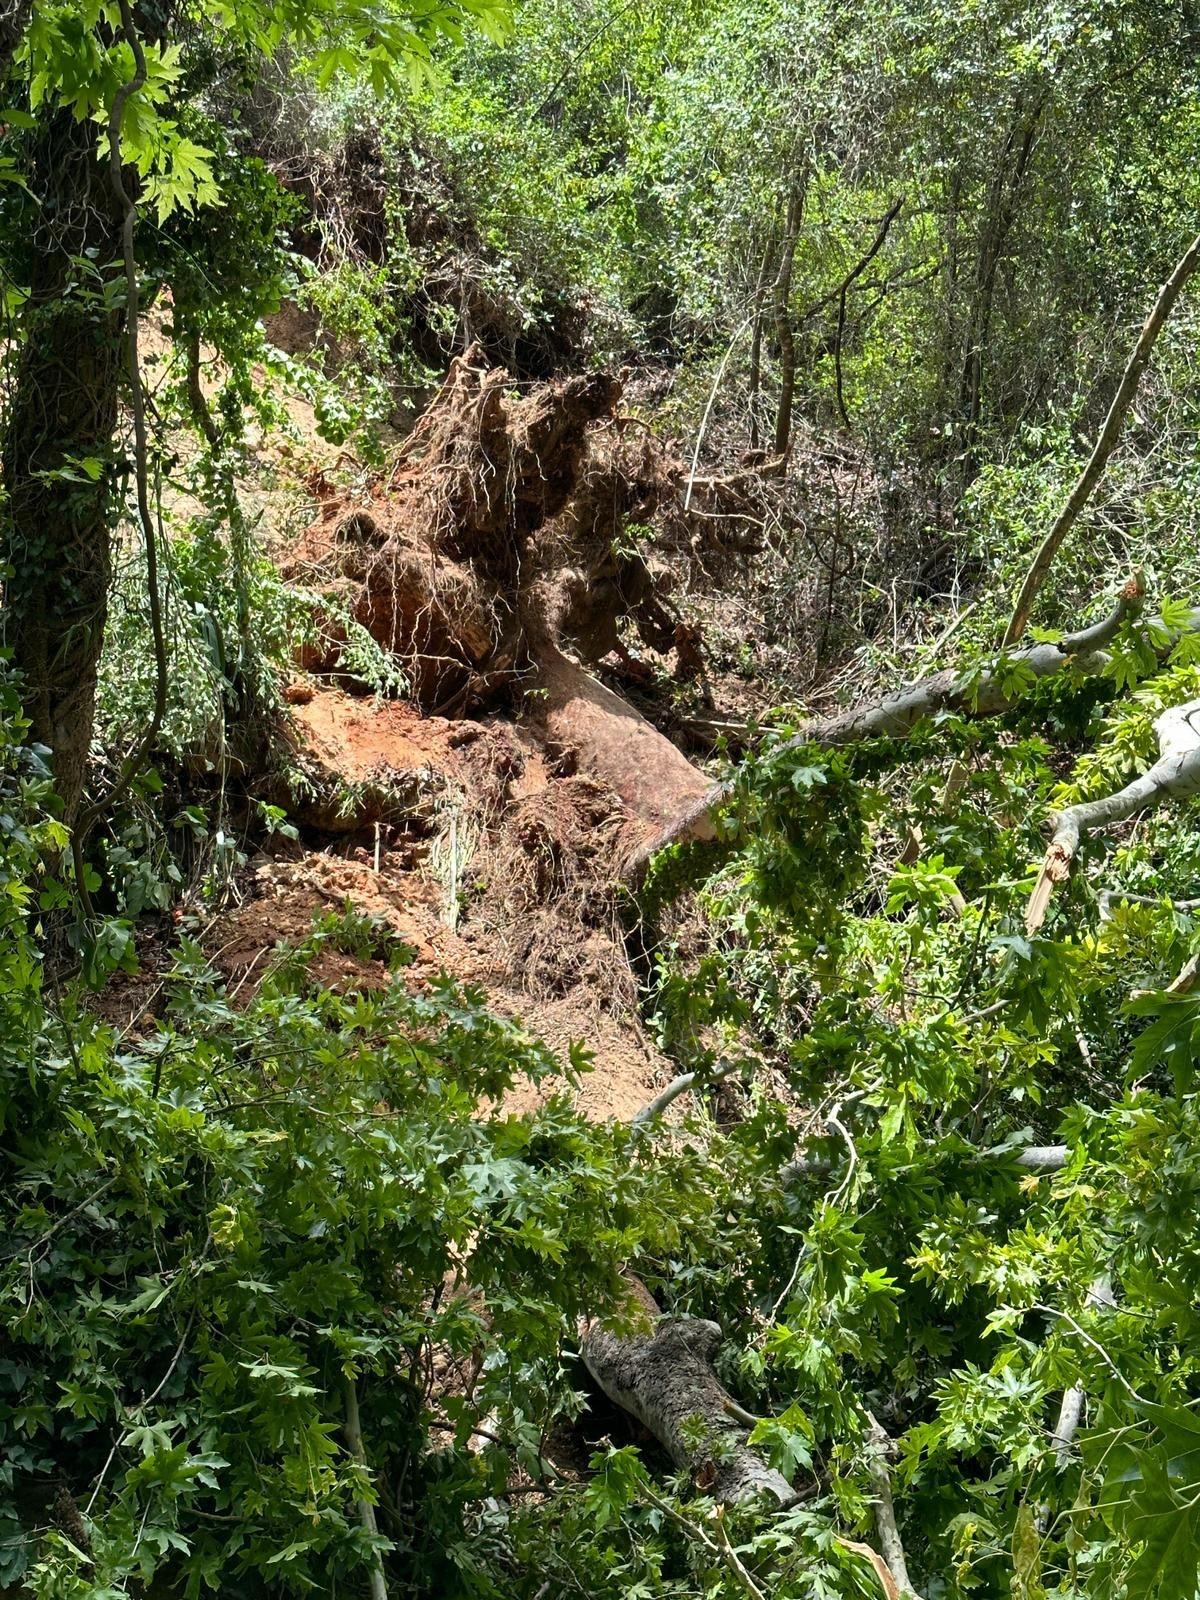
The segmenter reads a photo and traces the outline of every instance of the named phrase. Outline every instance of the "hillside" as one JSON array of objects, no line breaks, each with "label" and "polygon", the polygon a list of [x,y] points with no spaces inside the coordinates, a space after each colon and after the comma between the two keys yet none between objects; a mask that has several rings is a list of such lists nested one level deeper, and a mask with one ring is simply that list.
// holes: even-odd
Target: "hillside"
[{"label": "hillside", "polygon": [[605,7],[559,0],[312,0],[304,6],[30,3],[0,14],[0,258],[6,316],[0,368],[0,1598],[370,1595],[370,1600],[1198,1600],[1200,1585],[1196,1050],[1200,1048],[1200,649],[1198,22],[1188,5],[710,0]]}]

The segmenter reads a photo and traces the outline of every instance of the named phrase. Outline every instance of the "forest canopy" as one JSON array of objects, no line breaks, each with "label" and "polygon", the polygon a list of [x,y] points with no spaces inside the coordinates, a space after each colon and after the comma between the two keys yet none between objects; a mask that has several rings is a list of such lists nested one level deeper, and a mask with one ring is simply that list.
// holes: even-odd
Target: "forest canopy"
[{"label": "forest canopy", "polygon": [[1140,0],[606,0],[0,0],[0,1597],[347,1596],[529,1600],[1195,1600],[1200,1593],[1200,272],[1200,9]]}]

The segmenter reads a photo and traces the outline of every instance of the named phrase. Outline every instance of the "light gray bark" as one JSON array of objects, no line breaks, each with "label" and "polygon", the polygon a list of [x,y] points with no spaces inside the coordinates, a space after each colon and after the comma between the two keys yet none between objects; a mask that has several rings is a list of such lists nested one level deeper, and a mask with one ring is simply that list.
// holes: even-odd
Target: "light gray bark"
[{"label": "light gray bark", "polygon": [[[1127,619],[1138,616],[1144,599],[1140,580],[1135,578],[1126,585],[1111,613],[1099,622],[1052,643],[1036,644],[1003,653],[976,671],[942,670],[871,704],[803,725],[786,743],[785,750],[810,745],[843,746],[876,737],[904,738],[925,720],[942,712],[952,712],[975,719],[1001,715],[1016,704],[1011,687],[1014,678],[1050,679],[1068,668],[1088,676],[1098,673],[1106,663],[1105,649]],[[673,843],[715,837],[714,811],[732,794],[732,783],[719,784],[634,853],[627,865],[627,875],[636,878],[656,851]],[[1159,625],[1161,633],[1173,640],[1185,632],[1200,631],[1200,612],[1195,611],[1183,629],[1172,632]]]},{"label": "light gray bark", "polygon": [[711,1320],[657,1315],[646,1332],[619,1335],[595,1322],[587,1329],[582,1346],[583,1359],[596,1382],[611,1400],[639,1420],[662,1444],[676,1466],[689,1472],[696,1487],[727,1504],[762,1498],[788,1505],[794,1497],[791,1485],[746,1444],[746,1430],[731,1419],[730,1408],[736,1406],[713,1372],[712,1360],[722,1340],[721,1328]]},{"label": "light gray bark", "polygon": [[895,1582],[896,1587],[905,1600],[921,1600],[910,1580],[904,1548],[898,1528],[891,1486],[891,1475],[888,1461],[893,1449],[893,1442],[875,1417],[868,1412],[867,1451],[868,1473],[870,1477],[876,1527],[882,1556]]},{"label": "light gray bark", "polygon": [[1052,820],[1051,841],[1027,909],[1026,922],[1028,933],[1036,933],[1043,923],[1055,885],[1066,880],[1081,840],[1090,833],[1106,829],[1165,799],[1188,799],[1200,793],[1200,698],[1165,710],[1155,722],[1160,757],[1150,768],[1115,793],[1062,809]]}]

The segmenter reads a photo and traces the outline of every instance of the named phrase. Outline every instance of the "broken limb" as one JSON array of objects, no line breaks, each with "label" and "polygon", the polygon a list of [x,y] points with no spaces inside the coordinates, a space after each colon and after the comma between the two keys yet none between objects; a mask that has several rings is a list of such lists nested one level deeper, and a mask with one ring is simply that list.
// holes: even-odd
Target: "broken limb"
[{"label": "broken limb", "polygon": [[1092,832],[1104,830],[1168,798],[1183,800],[1200,793],[1200,698],[1165,710],[1155,722],[1160,758],[1145,772],[1115,793],[1063,809],[1051,820],[1052,838],[1027,908],[1026,929],[1032,935],[1043,925],[1055,886],[1066,880],[1082,839]]},{"label": "broken limb", "polygon": [[615,1403],[642,1423],[661,1443],[677,1467],[688,1471],[695,1486],[722,1502],[736,1503],[758,1498],[772,1499],[781,1507],[794,1500],[792,1485],[745,1444],[745,1429],[734,1424],[729,1413],[732,1400],[713,1372],[712,1359],[723,1338],[718,1324],[699,1318],[664,1316],[644,1286],[633,1279],[630,1299],[646,1320],[646,1330],[620,1336],[595,1321],[586,1330],[582,1344],[583,1361],[600,1388]]},{"label": "broken limb", "polygon": [[710,1071],[695,1070],[684,1073],[675,1078],[655,1097],[638,1111],[632,1119],[632,1126],[636,1128],[655,1120],[677,1099],[694,1088],[698,1084],[702,1087],[715,1086],[731,1075],[736,1069],[736,1064],[731,1062],[720,1062]]},{"label": "broken limb", "polygon": [[[1134,574],[1123,588],[1112,611],[1099,622],[1054,642],[1040,643],[1002,654],[976,670],[944,669],[871,704],[804,724],[782,747],[795,750],[807,745],[844,746],[872,738],[904,738],[929,717],[948,711],[978,720],[1011,711],[1017,700],[1012,688],[1013,680],[1048,679],[1069,668],[1087,675],[1097,674],[1106,663],[1105,649],[1126,622],[1140,615],[1145,596],[1140,574]],[[734,791],[730,782],[713,786],[660,833],[641,846],[627,862],[627,875],[637,880],[657,850],[674,843],[715,838],[715,813]],[[1200,612],[1195,612],[1183,631],[1200,631]],[[1179,634],[1160,628],[1172,640]]]}]

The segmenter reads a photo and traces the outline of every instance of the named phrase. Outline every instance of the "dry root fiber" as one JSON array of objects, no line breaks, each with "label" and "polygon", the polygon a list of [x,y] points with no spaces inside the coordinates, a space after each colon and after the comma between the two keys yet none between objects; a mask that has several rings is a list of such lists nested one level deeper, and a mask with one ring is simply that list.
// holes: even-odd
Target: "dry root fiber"
[{"label": "dry root fiber", "polygon": [[[387,470],[360,501],[326,497],[318,519],[291,553],[290,572],[336,587],[356,619],[400,659],[420,705],[455,718],[506,693],[522,695],[532,727],[579,770],[615,793],[638,838],[704,795],[706,781],[677,748],[587,670],[616,644],[618,622],[628,616],[656,649],[670,650],[681,625],[645,540],[633,535],[658,514],[677,534],[685,523],[682,466],[640,425],[618,417],[619,381],[601,374],[564,378],[514,397],[506,373],[484,367],[474,347],[453,363],[441,390]],[[332,656],[309,666],[332,667]]]}]

